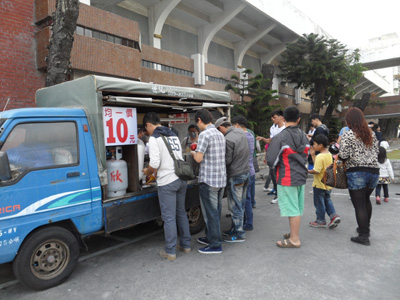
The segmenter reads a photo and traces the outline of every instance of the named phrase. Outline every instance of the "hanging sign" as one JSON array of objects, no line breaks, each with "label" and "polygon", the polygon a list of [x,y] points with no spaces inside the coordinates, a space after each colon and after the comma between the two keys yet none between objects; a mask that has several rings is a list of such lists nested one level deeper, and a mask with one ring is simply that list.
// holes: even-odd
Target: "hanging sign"
[{"label": "hanging sign", "polygon": [[106,146],[113,146],[122,145],[137,144],[137,117],[136,108],[116,107],[103,107],[103,115],[105,143]]}]

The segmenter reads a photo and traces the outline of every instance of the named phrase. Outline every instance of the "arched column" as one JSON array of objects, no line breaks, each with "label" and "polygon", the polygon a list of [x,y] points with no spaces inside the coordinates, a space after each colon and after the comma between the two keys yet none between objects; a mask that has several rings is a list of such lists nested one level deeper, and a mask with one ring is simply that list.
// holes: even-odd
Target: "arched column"
[{"label": "arched column", "polygon": [[150,45],[156,48],[161,49],[161,35],[163,26],[168,16],[174,8],[178,5],[181,0],[164,0],[159,3],[153,6],[148,9],[149,36]]}]

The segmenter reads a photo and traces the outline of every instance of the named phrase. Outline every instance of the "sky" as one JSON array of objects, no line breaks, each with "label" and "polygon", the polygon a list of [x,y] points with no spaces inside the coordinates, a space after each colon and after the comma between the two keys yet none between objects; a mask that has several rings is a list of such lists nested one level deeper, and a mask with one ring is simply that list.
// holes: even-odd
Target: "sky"
[{"label": "sky", "polygon": [[301,11],[329,34],[349,48],[358,48],[368,43],[368,39],[378,37],[386,34],[395,33],[400,37],[400,23],[399,19],[400,13],[400,0],[306,0],[289,0],[291,4]]}]

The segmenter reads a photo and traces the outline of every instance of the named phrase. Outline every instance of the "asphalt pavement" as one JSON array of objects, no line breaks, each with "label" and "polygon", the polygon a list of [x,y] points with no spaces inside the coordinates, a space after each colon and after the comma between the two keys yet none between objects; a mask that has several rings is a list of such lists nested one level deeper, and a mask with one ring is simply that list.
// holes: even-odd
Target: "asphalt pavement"
[{"label": "asphalt pavement", "polygon": [[[301,249],[281,249],[276,246],[276,241],[283,239],[283,234],[289,231],[288,218],[279,216],[279,205],[270,203],[273,197],[263,191],[264,180],[258,179],[256,183],[256,196],[257,206],[254,210],[254,230],[246,233],[246,242],[234,244],[223,243],[223,254],[215,255],[202,255],[196,251],[201,247],[195,240],[204,233],[192,237],[192,250],[191,254],[177,253],[177,259],[171,262],[161,258],[158,253],[162,249],[164,240],[162,232],[156,234],[85,260],[80,262],[74,272],[66,282],[61,285],[45,291],[38,292],[27,289],[18,283],[0,290],[0,299],[149,299],[358,299],[400,299],[399,273],[400,269],[400,236],[396,231],[399,226],[400,196],[394,193],[400,193],[400,185],[394,184],[389,185],[390,201],[377,206],[373,197],[373,212],[371,224],[371,246],[364,246],[350,242],[350,237],[355,236],[357,227],[353,208],[347,190],[333,190],[332,197],[336,210],[343,222],[335,229],[309,227],[308,222],[315,220],[315,212],[311,190],[312,176],[307,181],[305,196],[305,209],[300,228]],[[228,210],[225,198],[221,222],[223,231],[229,228],[230,219],[225,217]]]}]

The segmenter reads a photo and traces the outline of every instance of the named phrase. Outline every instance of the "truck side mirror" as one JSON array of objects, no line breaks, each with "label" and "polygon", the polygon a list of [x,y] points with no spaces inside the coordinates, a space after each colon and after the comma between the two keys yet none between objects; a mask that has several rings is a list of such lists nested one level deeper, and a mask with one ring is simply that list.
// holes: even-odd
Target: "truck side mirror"
[{"label": "truck side mirror", "polygon": [[6,181],[11,179],[11,173],[10,166],[7,153],[6,152],[0,151],[0,181]]}]

